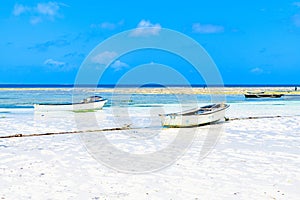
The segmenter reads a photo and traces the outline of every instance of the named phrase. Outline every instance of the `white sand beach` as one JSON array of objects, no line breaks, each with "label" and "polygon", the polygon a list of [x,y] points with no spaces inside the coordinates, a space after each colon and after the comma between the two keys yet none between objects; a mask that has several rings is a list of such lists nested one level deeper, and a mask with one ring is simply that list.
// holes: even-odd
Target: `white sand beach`
[{"label": "white sand beach", "polygon": [[[195,137],[191,145],[183,154],[171,164],[154,171],[135,174],[116,170],[94,158],[86,147],[80,134],[52,135],[48,136],[26,137],[0,139],[0,199],[298,199],[300,195],[299,189],[300,181],[300,129],[299,102],[284,104],[271,101],[269,102],[256,102],[232,103],[225,116],[231,119],[236,118],[275,116],[283,116],[275,118],[247,119],[234,120],[217,124],[187,129],[185,134],[194,133]],[[26,112],[22,109],[14,109],[15,115],[0,118],[1,129],[0,136],[19,134],[47,133],[52,132],[75,131],[87,127],[77,127],[75,118],[89,123],[88,113],[84,113],[36,114],[32,111]],[[121,131],[108,131],[103,133],[109,142],[120,150],[134,154],[145,154],[157,151],[169,145],[178,133],[179,129],[157,127],[154,129],[144,128]],[[148,127],[160,123],[155,119],[148,118],[154,113],[160,112],[162,108],[144,107],[129,108],[129,115],[134,124],[140,127]],[[118,127],[122,124],[112,107],[105,107],[101,110],[91,114],[96,117],[98,123],[88,129],[97,129]],[[216,144],[212,143],[206,156],[200,156],[205,144],[215,134],[219,137]],[[175,105],[163,108],[168,111],[176,110]],[[82,133],[96,135],[95,133]],[[163,156],[160,161],[165,161]],[[215,132],[221,130],[220,134]]]},{"label": "white sand beach", "polygon": [[0,8],[0,200],[300,200],[300,0],[250,1],[173,1],[155,0],[147,1],[95,0],[91,1],[51,0],[29,0],[3,1]]}]

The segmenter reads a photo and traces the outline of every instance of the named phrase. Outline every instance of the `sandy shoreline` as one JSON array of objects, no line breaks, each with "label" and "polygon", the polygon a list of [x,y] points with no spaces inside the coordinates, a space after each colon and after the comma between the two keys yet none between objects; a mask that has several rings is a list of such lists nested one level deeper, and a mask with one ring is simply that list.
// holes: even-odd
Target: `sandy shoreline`
[{"label": "sandy shoreline", "polygon": [[300,95],[300,90],[295,91],[293,87],[212,87],[208,88],[198,87],[179,87],[157,88],[131,88],[133,87],[126,88],[120,87],[122,88],[95,88],[97,89],[91,88],[34,88],[0,88],[0,91],[52,91],[56,90],[61,91],[69,91],[71,92],[75,90],[78,91],[92,92],[103,93],[140,94],[199,94],[208,95],[212,94],[223,95],[242,95],[249,91],[254,92],[259,92],[263,91],[275,93],[286,94],[295,94]]},{"label": "sandy shoreline", "polygon": [[[123,88],[117,91],[110,89],[97,89],[96,93],[158,94],[230,94],[229,101],[230,107],[225,114],[227,118],[246,118],[242,120],[224,121],[218,124],[186,129],[165,129],[161,127],[158,114],[164,112],[170,113],[177,110],[182,106],[194,106],[188,101],[180,104],[163,100],[153,105],[152,98],[161,98],[161,95],[138,95],[131,105],[124,104],[109,105],[96,112],[88,113],[59,112],[47,113],[39,113],[30,108],[1,108],[0,128],[0,136],[19,134],[28,135],[55,132],[66,132],[82,130],[83,134],[50,135],[36,137],[6,138],[0,139],[0,199],[130,199],[291,199],[297,199],[300,195],[298,188],[300,184],[300,124],[299,101],[272,100],[260,101],[246,101],[242,95],[245,91],[268,90],[292,91],[292,88],[194,88],[190,89],[184,88],[143,88],[139,89],[129,88]],[[145,169],[153,163],[162,163],[162,167],[155,170],[137,174],[130,171],[115,170],[117,166],[97,158],[86,145],[90,142],[96,141],[92,148],[98,144],[96,138],[104,135],[108,142],[118,149],[131,155],[148,155],[170,146],[177,137],[181,130],[185,140],[193,135],[190,146],[177,158],[171,163],[164,163],[175,151],[148,160],[138,165]],[[109,160],[124,162],[128,157],[119,155],[110,150],[98,149],[102,159],[105,155]],[[44,88],[36,89],[27,93],[20,89],[15,90],[18,96],[23,95],[31,96],[35,90],[44,91],[41,97],[46,98],[57,93]],[[120,130],[91,133],[85,131],[121,127],[125,124],[129,124],[137,129],[127,130]],[[59,98],[71,95],[72,89],[56,89],[52,90],[61,90]],[[93,89],[81,88],[82,93],[93,92]],[[283,116],[274,118],[259,118],[265,116]],[[207,104],[205,97],[199,104]],[[85,141],[83,136],[89,136],[94,134]],[[6,97],[11,97],[8,90]],[[205,149],[208,154],[201,154]],[[184,144],[181,139],[179,146]],[[258,117],[253,120],[248,117]]]},{"label": "sandy shoreline", "polygon": [[[237,120],[220,124],[222,127],[220,137],[207,156],[203,158],[199,157],[201,150],[210,130],[213,135],[216,126],[204,126],[187,130],[196,132],[195,137],[192,144],[183,155],[172,164],[157,171],[138,174],[120,172],[96,160],[85,147],[79,135],[60,135],[20,138],[0,139],[0,199],[43,199],[47,198],[56,199],[119,199],[297,199],[300,194],[298,188],[300,181],[300,130],[299,103],[295,102],[285,104],[276,102],[249,102],[245,103],[233,103],[225,116],[232,118],[239,117],[275,115],[283,115],[288,117],[272,119]],[[27,134],[35,133],[77,130],[74,118],[70,113],[63,113],[43,116],[30,113],[24,114],[24,109],[13,118],[0,119],[1,127],[0,134],[20,133]],[[142,154],[152,152],[164,147],[176,136],[178,129],[163,129],[157,134],[144,132],[148,129],[140,129],[139,131],[133,130],[129,132],[115,131],[109,131],[104,133],[111,143],[120,149],[129,152]],[[114,125],[114,115],[111,106],[95,113],[100,128],[106,128]],[[132,115],[131,119],[147,125],[147,117],[152,108],[144,107],[135,107],[128,110]],[[89,121],[85,113],[77,114],[82,121]],[[152,143],[146,142],[149,138],[157,142]],[[146,141],[143,136],[151,135]]]}]

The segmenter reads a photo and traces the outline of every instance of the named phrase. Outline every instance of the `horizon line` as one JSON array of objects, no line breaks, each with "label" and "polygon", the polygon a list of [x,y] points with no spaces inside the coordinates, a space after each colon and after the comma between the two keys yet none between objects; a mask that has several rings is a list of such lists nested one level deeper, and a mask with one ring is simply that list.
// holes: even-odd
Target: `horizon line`
[{"label": "horizon line", "polygon": [[113,84],[65,84],[0,84],[0,88],[71,88],[78,87],[87,88],[94,87],[101,88],[105,88],[124,87],[122,88],[131,87],[154,87],[158,88],[169,87],[217,87],[300,87],[300,84],[226,84],[222,85],[218,84],[209,84],[211,85],[203,84],[193,84],[189,85],[171,84],[166,85],[156,84],[147,84],[143,85],[135,84],[123,84],[121,85]]}]

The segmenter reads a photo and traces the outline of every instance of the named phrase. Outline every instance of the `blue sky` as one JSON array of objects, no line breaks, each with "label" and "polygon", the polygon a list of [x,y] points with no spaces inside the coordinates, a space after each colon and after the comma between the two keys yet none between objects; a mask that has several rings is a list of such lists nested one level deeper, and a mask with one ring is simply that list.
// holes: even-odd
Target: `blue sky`
[{"label": "blue sky", "polygon": [[[264,0],[230,1],[167,1],[155,0],[146,2],[113,0],[107,1],[98,0],[76,1],[27,1],[8,1],[0,6],[0,37],[0,84],[23,84],[27,83],[36,84],[73,84],[82,61],[96,45],[113,35],[127,30],[139,27],[152,27],[159,34],[160,28],[166,28],[178,31],[192,38],[201,44],[210,55],[218,67],[225,84],[300,84],[300,1],[268,1]],[[118,59],[107,72],[104,83],[113,84],[123,75],[135,66],[153,62],[160,63],[173,67],[183,74],[193,84],[203,84],[203,80],[192,73],[186,75],[187,70],[192,70],[188,63],[166,53],[148,50],[129,54]],[[179,84],[171,77],[165,76],[169,83]],[[132,77],[132,83],[136,82]]]}]

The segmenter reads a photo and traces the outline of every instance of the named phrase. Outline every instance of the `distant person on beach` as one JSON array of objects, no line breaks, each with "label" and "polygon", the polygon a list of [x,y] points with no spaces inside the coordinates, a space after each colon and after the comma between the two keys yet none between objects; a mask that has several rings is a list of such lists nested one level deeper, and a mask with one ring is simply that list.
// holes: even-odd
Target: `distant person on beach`
[{"label": "distant person on beach", "polygon": [[297,91],[297,86],[295,86],[295,91]]}]

